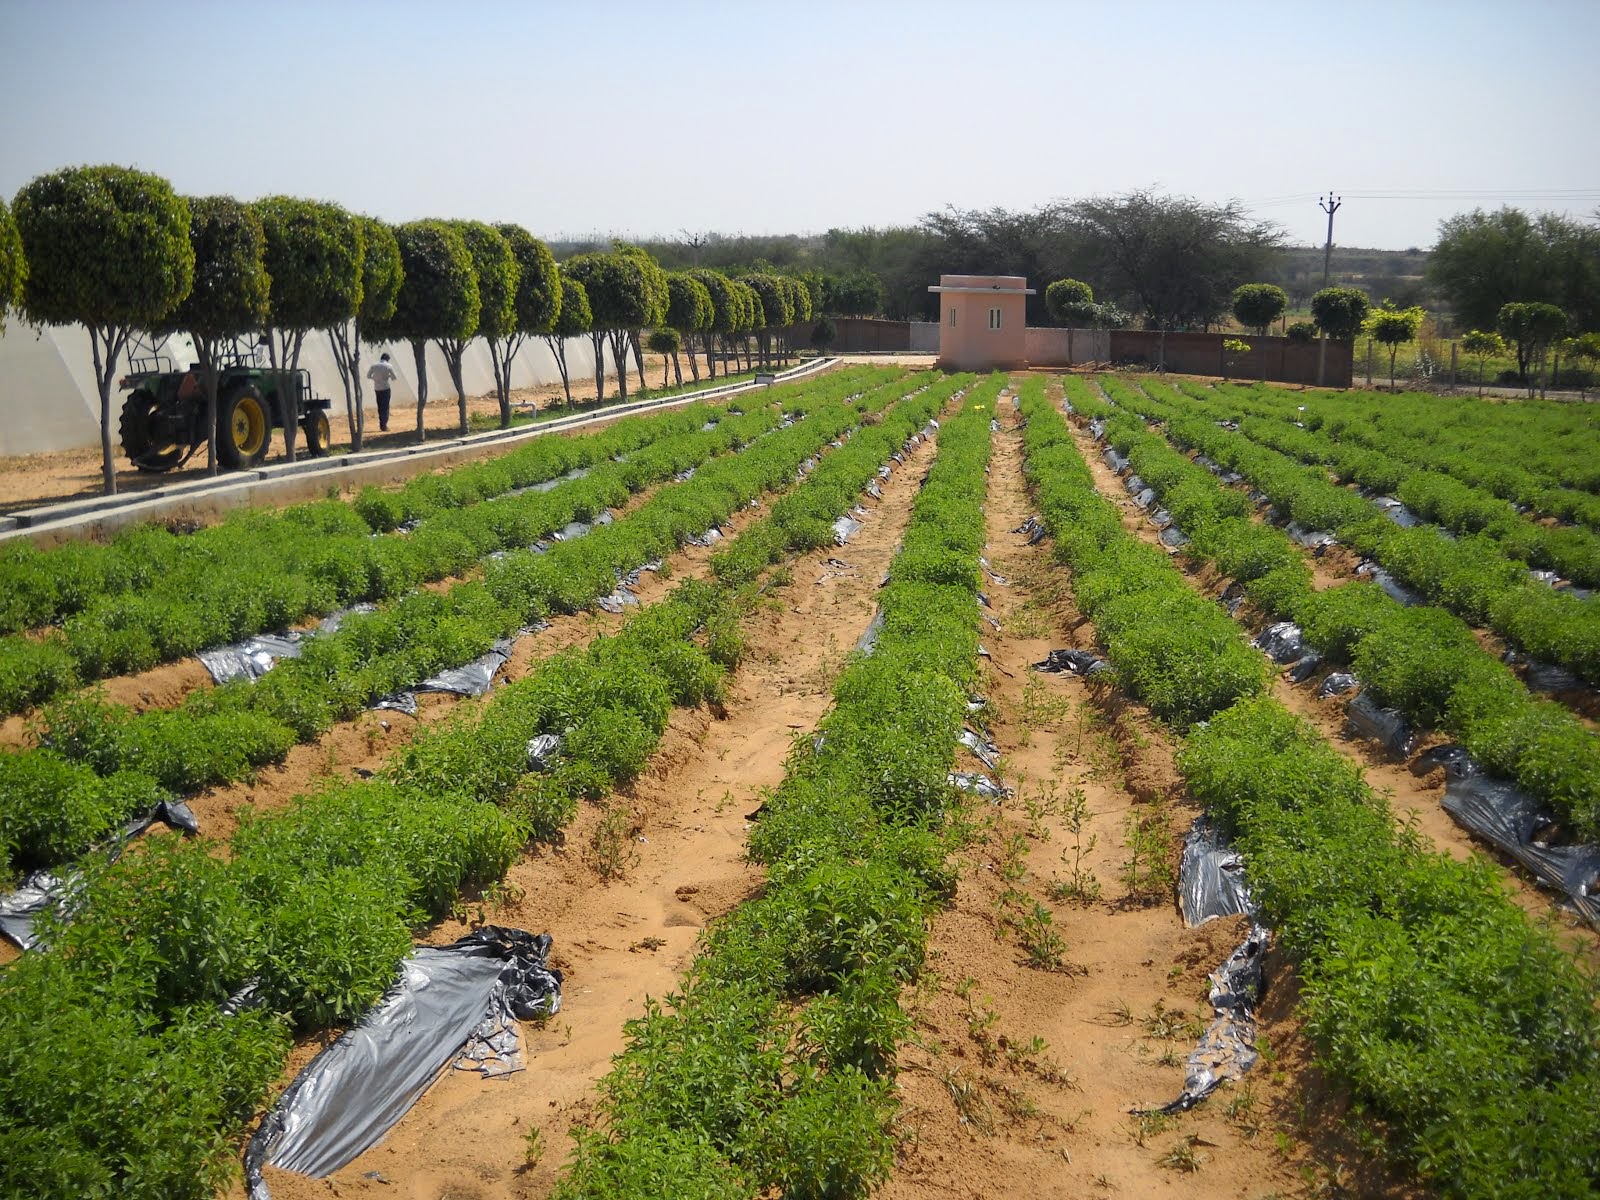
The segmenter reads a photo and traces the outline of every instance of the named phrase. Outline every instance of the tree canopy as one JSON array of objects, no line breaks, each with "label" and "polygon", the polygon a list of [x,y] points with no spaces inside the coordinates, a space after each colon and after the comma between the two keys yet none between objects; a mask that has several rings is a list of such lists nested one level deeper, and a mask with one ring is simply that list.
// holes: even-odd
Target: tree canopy
[{"label": "tree canopy", "polygon": [[1259,273],[1283,238],[1275,226],[1249,219],[1239,202],[1213,206],[1187,197],[1168,197],[1141,190],[1117,198],[1084,200],[1071,206],[1071,216],[1085,234],[1084,251],[1114,295],[1125,298],[1152,328],[1169,329],[1213,323],[1227,313],[1233,289],[1244,279]]},{"label": "tree canopy", "polygon": [[116,491],[111,439],[111,385],[123,349],[132,330],[155,328],[188,295],[193,283],[194,251],[190,241],[190,215],[187,204],[158,176],[122,167],[72,167],[34,178],[18,192],[12,212],[28,269],[22,287],[22,314],[33,323],[56,325],[82,323],[90,333],[100,407],[103,484],[108,495]]},{"label": "tree canopy", "polygon": [[363,247],[362,270],[362,298],[357,317],[363,325],[377,324],[389,319],[393,314],[404,276],[399,244],[393,227],[378,219],[358,214],[355,219],[361,232]]},{"label": "tree canopy", "polygon": [[191,243],[195,262],[192,291],[164,321],[172,328],[186,330],[203,339],[246,335],[262,328],[267,322],[271,282],[266,267],[266,237],[260,218],[250,206],[227,196],[188,198]]},{"label": "tree canopy", "polygon": [[1310,308],[1317,326],[1329,337],[1335,340],[1350,340],[1361,330],[1370,308],[1370,301],[1366,294],[1358,289],[1345,287],[1331,287],[1323,289],[1312,296]]},{"label": "tree canopy", "polygon": [[1240,324],[1263,336],[1267,333],[1269,327],[1287,311],[1289,303],[1287,294],[1280,286],[1264,283],[1243,284],[1234,291],[1232,299],[1232,311],[1235,318]]},{"label": "tree canopy", "polygon": [[1449,302],[1459,322],[1482,330],[1496,323],[1502,305],[1513,302],[1542,302],[1556,305],[1569,313],[1580,328],[1600,324],[1600,228],[1548,212],[1532,216],[1508,205],[1490,213],[1478,209],[1441,221],[1439,237],[1429,256],[1427,275]]},{"label": "tree canopy", "polygon": [[393,313],[371,331],[379,339],[422,341],[439,337],[472,337],[478,326],[481,303],[472,257],[459,231],[443,221],[422,219],[395,228],[403,275]]},{"label": "tree canopy", "polygon": [[515,327],[518,332],[531,335],[542,335],[552,331],[559,315],[562,297],[555,260],[548,246],[517,224],[499,224],[493,227],[506,240],[520,270],[515,295]]},{"label": "tree canopy", "polygon": [[360,225],[349,212],[332,203],[279,196],[257,201],[254,206],[265,233],[265,265],[271,281],[268,325],[276,330],[301,332],[327,327],[352,318],[361,308],[363,248]]},{"label": "tree canopy", "polygon": [[582,254],[568,260],[562,267],[564,280],[574,280],[584,288],[591,310],[593,327],[602,330],[642,328],[652,323],[656,313],[653,292],[637,257],[614,252]]},{"label": "tree canopy", "polygon": [[1051,282],[1045,289],[1046,306],[1051,318],[1061,325],[1080,326],[1092,324],[1096,313],[1093,290],[1089,284],[1075,279],[1067,278]]},{"label": "tree canopy", "polygon": [[710,328],[714,317],[714,305],[709,291],[703,282],[686,273],[668,273],[669,300],[666,321],[668,326],[684,334],[690,334]]},{"label": "tree canopy", "polygon": [[517,290],[520,268],[508,242],[495,228],[481,221],[464,220],[451,223],[460,234],[468,250],[477,284],[480,303],[475,336],[497,338],[507,336],[515,327]]},{"label": "tree canopy", "polygon": [[1533,301],[1514,301],[1503,305],[1496,315],[1495,325],[1498,332],[1515,346],[1520,377],[1527,381],[1529,368],[1544,349],[1568,330],[1568,316],[1558,307],[1549,303]]},{"label": "tree canopy", "polygon": [[556,280],[560,296],[559,309],[552,332],[556,336],[564,338],[588,335],[593,327],[593,317],[586,291],[582,283],[561,273]]},{"label": "tree canopy", "polygon": [[871,271],[860,269],[840,275],[826,275],[823,282],[822,311],[830,314],[848,316],[875,316],[882,310],[884,299],[884,287],[879,277]]},{"label": "tree canopy", "polygon": [[6,316],[11,311],[21,307],[23,285],[26,277],[26,260],[23,253],[21,239],[14,219],[7,205],[0,199],[0,333],[4,333]]}]

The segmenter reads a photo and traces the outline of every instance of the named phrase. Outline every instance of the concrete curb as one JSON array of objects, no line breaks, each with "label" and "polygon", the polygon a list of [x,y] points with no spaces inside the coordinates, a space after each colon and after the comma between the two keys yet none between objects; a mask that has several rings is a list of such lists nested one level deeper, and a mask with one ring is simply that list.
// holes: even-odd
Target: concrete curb
[{"label": "concrete curb", "polygon": [[[508,449],[533,438],[604,423],[635,413],[667,409],[743,394],[769,385],[750,382],[704,389],[683,395],[616,405],[599,411],[506,430],[498,430],[406,447],[304,460],[183,482],[125,496],[84,498],[0,515],[0,545],[22,538],[46,545],[78,538],[108,534],[129,525],[174,517],[207,520],[231,508],[259,504],[285,504],[325,496],[330,486],[400,482],[435,467],[450,466]],[[817,374],[837,363],[835,358],[821,358],[773,375],[776,382],[787,382]]]}]

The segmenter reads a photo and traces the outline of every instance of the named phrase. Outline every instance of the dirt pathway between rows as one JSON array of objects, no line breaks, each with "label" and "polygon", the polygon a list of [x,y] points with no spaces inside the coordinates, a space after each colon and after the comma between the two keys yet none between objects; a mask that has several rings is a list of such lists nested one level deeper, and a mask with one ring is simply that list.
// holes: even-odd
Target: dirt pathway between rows
[{"label": "dirt pathway between rows", "polygon": [[1175,908],[1171,884],[1158,882],[1142,897],[1125,881],[1128,821],[1143,821],[1158,834],[1143,867],[1175,872],[1181,838],[1194,814],[1174,765],[1172,739],[1141,709],[1069,675],[1043,675],[1030,668],[1054,647],[1093,648],[1095,635],[1071,600],[1068,573],[1013,530],[1032,512],[1023,479],[1019,425],[1007,398],[991,464],[986,520],[990,566],[1010,582],[987,587],[1000,632],[986,628],[989,698],[1000,714],[994,730],[1004,776],[1016,793],[1002,804],[973,802],[983,836],[967,850],[956,900],[934,923],[928,975],[910,997],[917,1031],[900,1058],[902,1152],[881,1198],[1148,1196],[1166,1194],[1226,1198],[1308,1194],[1333,1180],[1373,1197],[1409,1194],[1326,1131],[1339,1105],[1325,1098],[1292,1010],[1293,973],[1275,961],[1260,1039],[1265,1058],[1241,1085],[1225,1089],[1185,1116],[1137,1117],[1132,1109],[1163,1104],[1182,1090],[1184,1059],[1210,1015],[1206,977],[1244,936],[1240,917],[1187,930]]},{"label": "dirt pathway between rows", "polygon": [[[1472,837],[1442,808],[1445,780],[1443,769],[1426,770],[1410,766],[1425,750],[1454,740],[1438,731],[1419,735],[1416,751],[1409,762],[1396,759],[1375,742],[1345,735],[1344,698],[1317,699],[1315,681],[1295,686],[1281,670],[1273,677],[1273,695],[1293,712],[1311,722],[1337,751],[1361,768],[1369,784],[1388,799],[1397,820],[1414,828],[1432,847],[1461,861],[1476,855],[1497,866],[1509,897],[1534,920],[1546,922],[1562,947],[1592,968],[1600,968],[1600,933],[1562,905],[1556,894],[1539,887],[1529,876]],[[1123,482],[1102,459],[1099,446],[1086,431],[1069,421],[1077,448],[1087,463],[1098,491],[1120,509],[1124,528],[1151,545],[1161,546],[1157,532],[1128,494]],[[1176,553],[1171,559],[1195,589],[1210,597],[1219,597],[1229,582],[1208,565]],[[1329,573],[1328,565],[1308,554],[1306,558],[1322,579]],[[1247,604],[1240,614],[1251,612]]]},{"label": "dirt pathway between rows", "polygon": [[[469,918],[549,932],[554,940],[552,962],[565,973],[564,1010],[541,1029],[524,1026],[528,1071],[495,1081],[447,1073],[381,1143],[325,1181],[268,1171],[276,1200],[337,1196],[472,1200],[547,1196],[570,1147],[568,1128],[594,1120],[594,1085],[624,1046],[623,1023],[643,1012],[645,999],[669,994],[690,962],[702,928],[756,892],[762,873],[744,860],[748,815],[783,777],[792,738],[814,726],[829,705],[834,678],[875,610],[875,592],[909,522],[910,504],[933,457],[933,443],[922,443],[882,486],[882,500],[864,500],[869,515],[846,547],[815,551],[790,563],[791,581],[772,588],[747,624],[747,656],[731,678],[725,715],[677,709],[645,775],[609,805],[625,817],[610,824],[603,806],[584,805],[563,847],[543,849],[512,866],[501,901],[475,906]],[[441,943],[460,937],[471,925],[450,920],[430,932],[427,941]],[[623,877],[604,880],[598,869],[605,860],[625,866]],[[541,1152],[530,1166],[527,1136],[536,1128]],[[310,1046],[295,1056],[294,1069],[310,1058]],[[674,565],[679,578],[694,567]]]}]

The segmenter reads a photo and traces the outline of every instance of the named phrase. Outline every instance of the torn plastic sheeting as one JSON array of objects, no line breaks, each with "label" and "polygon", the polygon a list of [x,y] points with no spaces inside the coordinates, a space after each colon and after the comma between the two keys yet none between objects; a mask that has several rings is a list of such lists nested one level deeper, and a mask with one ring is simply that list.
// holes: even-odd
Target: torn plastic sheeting
[{"label": "torn plastic sheeting", "polygon": [[1524,680],[1529,689],[1548,694],[1555,694],[1583,690],[1585,685],[1573,672],[1564,667],[1523,656],[1512,650],[1508,650],[1503,657],[1503,662],[1512,667],[1521,667]]},{"label": "torn plastic sheeting", "polygon": [[1547,887],[1562,892],[1588,923],[1600,928],[1600,844],[1550,845],[1537,836],[1554,823],[1549,813],[1539,801],[1508,782],[1477,773],[1464,776],[1448,774],[1442,806],[1459,823],[1514,859]]},{"label": "torn plastic sheeting", "polygon": [[1134,495],[1134,501],[1139,508],[1149,510],[1155,504],[1157,499],[1156,494],[1152,488],[1146,487]]},{"label": "torn plastic sheeting", "polygon": [[1001,423],[996,419],[992,418],[989,424],[991,434],[1001,432]]},{"label": "torn plastic sheeting", "polygon": [[1073,415],[1076,411],[1068,400],[1064,398],[1061,403],[1061,411],[1068,415]]},{"label": "torn plastic sheeting", "polygon": [[862,522],[847,514],[839,517],[832,523],[833,536],[835,544],[841,546],[845,545],[849,539],[863,528]]},{"label": "torn plastic sheeting", "polygon": [[1147,486],[1140,475],[1136,474],[1129,474],[1123,481],[1126,489],[1131,495],[1136,495],[1145,490]]},{"label": "torn plastic sheeting", "polygon": [[1187,1060],[1183,1092],[1171,1102],[1156,1111],[1169,1115],[1187,1111],[1211,1094],[1222,1082],[1239,1079],[1257,1062],[1255,1008],[1263,988],[1263,961],[1271,938],[1268,929],[1254,923],[1249,936],[1211,976],[1210,1000],[1215,1017]]},{"label": "torn plastic sheeting", "polygon": [[1269,625],[1256,637],[1254,644],[1274,662],[1281,665],[1297,662],[1305,655],[1306,649],[1302,629],[1293,622],[1281,621]]},{"label": "torn plastic sheeting", "polygon": [[713,431],[716,428],[717,422],[713,421],[707,421],[701,428],[702,433]]},{"label": "torn plastic sheeting", "polygon": [[1418,757],[1417,765],[1426,768],[1441,767],[1449,777],[1466,778],[1480,773],[1481,769],[1478,764],[1464,747],[1453,743],[1433,747]]},{"label": "torn plastic sheeting", "polygon": [[338,631],[345,618],[352,614],[375,612],[375,604],[362,603],[330,614],[308,631],[291,631],[285,634],[260,634],[229,645],[203,650],[196,656],[217,684],[243,680],[254,681],[266,674],[279,659],[300,657],[305,639]]},{"label": "torn plastic sheeting", "polygon": [[[63,917],[70,916],[74,899],[84,883],[81,871],[70,866],[59,874],[44,869],[30,873],[15,891],[0,894],[0,934],[25,951],[38,946],[36,923],[46,912],[53,911]],[[198,836],[198,822],[188,805],[176,798],[159,802],[144,814],[128,822],[114,835],[89,852],[105,854],[108,861],[115,861],[133,838],[157,823],[163,823],[187,836]]]},{"label": "torn plastic sheeting", "polygon": [[723,537],[723,533],[719,525],[713,524],[703,533],[699,535],[690,535],[685,539],[687,544],[699,547],[708,547]]},{"label": "torn plastic sheeting", "polygon": [[1047,534],[1047,530],[1038,516],[1030,515],[1021,525],[1009,532],[1028,535],[1028,545],[1038,544]]},{"label": "torn plastic sheeting", "polygon": [[1116,474],[1120,475],[1128,468],[1128,458],[1112,447],[1107,446],[1102,453],[1102,457],[1109,468],[1113,470]]},{"label": "torn plastic sheeting", "polygon": [[978,772],[956,772],[947,775],[947,784],[960,790],[986,799],[1001,800],[1010,794],[1010,789],[1002,786],[985,774]]},{"label": "torn plastic sheeting", "polygon": [[1321,668],[1322,663],[1321,656],[1317,651],[1308,648],[1300,659],[1287,671],[1287,676],[1290,682],[1297,684],[1302,683],[1313,677]]},{"label": "torn plastic sheeting", "polygon": [[814,470],[819,464],[819,459],[813,456],[803,461],[797,470],[796,475],[796,480],[802,480]]},{"label": "torn plastic sheeting", "polygon": [[999,758],[998,747],[969,727],[965,727],[957,740],[959,744],[967,749],[981,762],[991,770],[997,770]]},{"label": "torn plastic sheeting", "polygon": [[619,584],[618,588],[606,596],[602,597],[597,601],[597,605],[604,611],[613,614],[620,614],[626,607],[638,606],[640,602],[638,597],[624,585]]},{"label": "torn plastic sheeting", "polygon": [[547,772],[553,769],[563,744],[562,736],[555,734],[548,733],[536,735],[526,744],[527,770],[537,772]]},{"label": "torn plastic sheeting", "polygon": [[879,467],[878,472],[878,477],[882,480],[889,480],[892,474],[892,468],[886,464]]},{"label": "torn plastic sheeting", "polygon": [[1222,839],[1207,816],[1201,815],[1195,819],[1184,841],[1179,870],[1179,902],[1186,925],[1195,927],[1213,919],[1240,914],[1254,914],[1256,907],[1250,898],[1242,860],[1238,853]]},{"label": "torn plastic sheeting", "polygon": [[1378,740],[1392,753],[1402,757],[1408,756],[1415,747],[1416,735],[1404,717],[1395,709],[1381,707],[1375,699],[1364,691],[1347,703],[1345,712],[1348,724],[1357,734]]},{"label": "torn plastic sheeting", "polygon": [[1316,692],[1318,698],[1325,699],[1344,694],[1354,690],[1359,686],[1359,682],[1354,675],[1346,672],[1334,672],[1325,677]]},{"label": "torn plastic sheeting", "polygon": [[591,472],[589,467],[577,467],[557,477],[523,488],[513,490],[492,498],[494,500],[506,499],[527,493],[546,493],[565,483],[587,476]]},{"label": "torn plastic sheeting", "polygon": [[687,482],[695,476],[696,472],[696,468],[691,466],[675,474],[673,477],[674,482],[679,483]]},{"label": "torn plastic sheeting", "polygon": [[1375,503],[1380,507],[1384,516],[1401,528],[1410,528],[1415,527],[1423,523],[1410,509],[1397,499],[1385,496],[1375,498]]},{"label": "torn plastic sheeting", "polygon": [[882,499],[882,490],[877,479],[872,479],[868,484],[866,490],[867,494],[875,499]]},{"label": "torn plastic sheeting", "polygon": [[977,602],[980,607],[988,608],[992,608],[992,604],[989,597],[983,591],[979,590],[975,594]]},{"label": "torn plastic sheeting", "polygon": [[571,541],[584,536],[597,527],[613,524],[614,519],[609,510],[601,510],[592,522],[574,521],[568,523],[558,532],[552,535],[552,540],[560,542]]},{"label": "torn plastic sheeting", "polygon": [[880,606],[856,644],[855,649],[862,654],[871,655],[884,626],[884,613]]},{"label": "torn plastic sheeting", "polygon": [[[501,1055],[506,1031],[515,1032],[514,1021],[559,1012],[561,975],[547,966],[550,937],[487,925],[448,947],[419,947],[401,964],[399,981],[355,1026],[315,1057],[263,1119],[244,1155],[250,1200],[267,1200],[271,1196],[261,1173],[265,1164],[316,1178],[327,1177],[379,1141],[475,1036],[487,1041],[491,1052]],[[471,1060],[480,1048],[469,1045],[466,1056]]]},{"label": "torn plastic sheeting", "polygon": [[1325,531],[1307,530],[1297,523],[1291,522],[1286,529],[1291,540],[1304,547],[1315,550],[1321,550],[1328,546],[1337,543],[1334,534]]},{"label": "torn plastic sheeting", "polygon": [[1390,573],[1376,563],[1367,560],[1358,564],[1357,574],[1367,576],[1381,588],[1386,594],[1399,603],[1408,607],[1416,606],[1422,603],[1420,597],[1396,581]]},{"label": "torn plastic sheeting", "polygon": [[1172,549],[1181,549],[1190,544],[1191,538],[1175,525],[1170,525],[1159,532],[1159,539],[1162,544]]},{"label": "torn plastic sheeting", "polygon": [[1045,659],[1033,665],[1035,670],[1046,673],[1069,673],[1090,677],[1112,670],[1107,660],[1091,652],[1073,648],[1051,650]]},{"label": "torn plastic sheeting", "polygon": [[1100,418],[1090,419],[1089,425],[1089,429],[1094,440],[1098,441],[1103,439],[1106,421]]},{"label": "torn plastic sheeting", "polygon": [[412,688],[382,698],[370,707],[399,711],[413,716],[417,714],[416,694],[424,692],[457,694],[467,696],[481,696],[490,690],[494,677],[509,659],[513,642],[509,637],[496,640],[489,651],[468,663],[442,671],[426,679]]},{"label": "torn plastic sheeting", "polygon": [[1159,508],[1150,513],[1148,519],[1157,529],[1163,529],[1172,524],[1174,519],[1170,511],[1164,508]]}]

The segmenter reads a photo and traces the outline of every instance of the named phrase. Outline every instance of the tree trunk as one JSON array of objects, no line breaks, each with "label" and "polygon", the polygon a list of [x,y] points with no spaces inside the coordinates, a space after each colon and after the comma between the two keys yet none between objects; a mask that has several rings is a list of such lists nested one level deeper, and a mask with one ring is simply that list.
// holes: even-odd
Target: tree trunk
[{"label": "tree trunk", "polygon": [[488,338],[487,341],[491,356],[492,369],[494,377],[501,429],[509,429],[511,422],[511,412],[509,396],[509,356],[502,367],[502,352],[510,348],[510,338],[502,345],[497,338]]},{"label": "tree trunk", "polygon": [[[268,334],[269,362],[277,382],[277,414],[282,423],[285,447],[285,460],[290,463],[295,463],[296,408],[294,368],[297,363],[299,345],[295,334],[274,332]],[[270,441],[270,416],[268,435]]]},{"label": "tree trunk", "polygon": [[1317,387],[1325,386],[1325,372],[1327,343],[1328,339],[1326,332],[1322,331],[1320,335],[1316,381]]},{"label": "tree trunk", "polygon": [[348,322],[343,325],[330,328],[328,334],[331,348],[344,390],[352,452],[361,451],[364,423],[361,418],[361,392],[357,374],[359,363],[359,333],[350,334],[354,322]]},{"label": "tree trunk", "polygon": [[216,366],[216,344],[214,339],[198,334],[192,334],[193,340],[202,371],[206,400],[206,408],[204,417],[207,443],[207,473],[213,477],[219,474],[216,450],[216,412],[218,397],[218,372]]},{"label": "tree trunk", "polygon": [[1395,393],[1395,364],[1398,348],[1398,343],[1391,345],[1390,360],[1390,369],[1391,393]]},{"label": "tree trunk", "polygon": [[642,358],[641,340],[638,329],[629,332],[628,336],[638,373],[640,390],[645,390],[647,386]]},{"label": "tree trunk", "polygon": [[566,353],[565,338],[555,335],[544,335],[544,340],[549,347],[556,361],[564,391],[566,407],[570,410],[573,406],[573,402]]},{"label": "tree trunk", "polygon": [[1481,399],[1483,394],[1484,380],[1484,376],[1486,361],[1485,357],[1480,357],[1480,365],[1477,396]]},{"label": "tree trunk", "polygon": [[717,336],[715,331],[708,329],[703,334],[703,346],[707,367],[707,378],[712,381],[716,380],[715,363],[715,345]]},{"label": "tree trunk", "polygon": [[[110,428],[111,406],[110,388],[121,346],[126,337],[126,331],[110,326],[99,327],[91,325],[89,328],[100,407],[103,487],[106,495],[115,495],[117,490]],[[102,353],[102,338],[105,347]]]},{"label": "tree trunk", "polygon": [[594,353],[595,363],[596,405],[600,404],[603,400],[604,358],[604,352],[606,341],[606,335],[604,331],[597,330],[590,333]]},{"label": "tree trunk", "polygon": [[[687,334],[686,339],[686,344],[685,348],[690,367],[693,381],[697,383],[700,377],[697,358],[693,340],[693,334]],[[681,382],[681,374],[679,377]]]},{"label": "tree trunk", "polygon": [[466,436],[469,432],[467,401],[464,390],[463,367],[464,343],[458,343],[445,351],[448,371],[457,394],[458,412],[458,431],[461,436]]},{"label": "tree trunk", "polygon": [[428,395],[426,356],[426,339],[413,339],[411,343],[417,372],[417,409],[416,430],[419,443],[425,441],[426,434],[424,418],[424,411]]},{"label": "tree trunk", "polygon": [[664,393],[669,387],[669,363],[668,356],[663,355],[663,379],[661,387]]},{"label": "tree trunk", "polygon": [[674,350],[672,354],[672,365],[675,382],[678,387],[682,387],[683,381],[681,366],[680,355],[678,351]]},{"label": "tree trunk", "polygon": [[616,329],[609,334],[613,360],[617,370],[618,401],[626,403],[627,398],[628,368],[627,361],[630,344],[630,332],[624,329]]}]

